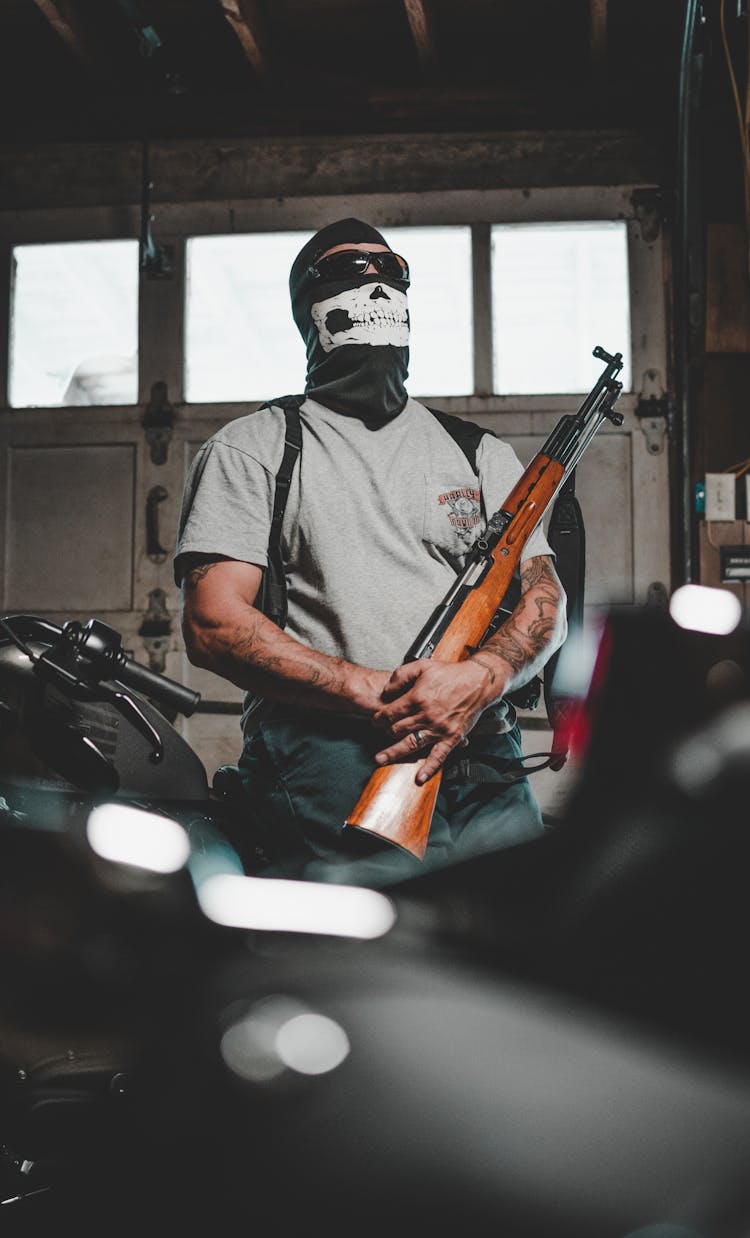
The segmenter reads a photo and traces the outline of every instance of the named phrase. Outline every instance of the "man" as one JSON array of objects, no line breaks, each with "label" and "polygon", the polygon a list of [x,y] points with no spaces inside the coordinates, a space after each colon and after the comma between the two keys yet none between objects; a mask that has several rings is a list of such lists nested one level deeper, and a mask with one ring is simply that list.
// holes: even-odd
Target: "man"
[{"label": "man", "polygon": [[[541,527],[527,541],[521,568],[521,599],[509,619],[479,651],[459,665],[425,659],[402,666],[405,652],[449,588],[489,514],[499,508],[523,469],[510,446],[489,433],[480,440],[476,476],[461,448],[430,411],[407,395],[409,266],[374,228],[353,218],[327,225],[307,242],[293,263],[290,277],[291,309],[308,351],[305,399],[301,406],[302,451],[291,482],[282,529],[289,619],[283,632],[255,606],[266,565],[277,469],[284,450],[285,424],[282,409],[272,404],[228,424],[198,453],[186,486],[174,573],[183,591],[183,631],[189,658],[263,700],[263,707],[246,711],[242,772],[251,810],[271,860],[267,874],[385,884],[470,855],[532,839],[543,832],[539,810],[526,778],[512,783],[467,783],[458,757],[519,758],[522,754],[513,708],[504,697],[537,674],[565,637],[565,598]],[[445,768],[424,861],[344,823],[375,765],[412,757],[422,754],[421,781]]]}]

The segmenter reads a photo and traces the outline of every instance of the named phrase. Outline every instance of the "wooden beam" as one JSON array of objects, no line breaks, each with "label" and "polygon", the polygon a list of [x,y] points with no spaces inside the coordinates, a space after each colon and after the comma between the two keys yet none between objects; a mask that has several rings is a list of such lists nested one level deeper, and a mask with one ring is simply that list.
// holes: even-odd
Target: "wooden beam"
[{"label": "wooden beam", "polygon": [[[360,136],[231,138],[222,141],[187,139],[154,140],[151,145],[152,162],[160,171],[151,199],[153,203],[229,202],[310,195],[343,196],[519,188],[661,184],[668,173],[670,155],[665,136],[650,125],[639,131],[545,130],[501,131],[482,134],[441,130],[438,134],[369,134]],[[0,146],[0,181],[3,185],[3,209],[0,213],[0,241],[5,227],[16,227],[11,213],[43,208],[139,205],[142,168],[141,142],[91,142]]]},{"label": "wooden beam", "polygon": [[590,38],[589,42],[592,70],[596,76],[601,76],[605,73],[607,54],[607,36],[608,0],[589,0],[589,22]]},{"label": "wooden beam", "polygon": [[423,70],[428,71],[434,70],[437,64],[437,55],[432,35],[430,22],[424,0],[404,0],[404,4],[420,66]]},{"label": "wooden beam", "polygon": [[265,47],[265,40],[262,17],[256,0],[220,0],[223,12],[255,73],[262,78],[267,76],[269,67]]},{"label": "wooden beam", "polygon": [[87,29],[85,21],[77,10],[73,0],[35,0],[36,5],[68,49],[86,68],[91,74],[100,79],[106,79],[109,75],[107,66],[94,40]]}]

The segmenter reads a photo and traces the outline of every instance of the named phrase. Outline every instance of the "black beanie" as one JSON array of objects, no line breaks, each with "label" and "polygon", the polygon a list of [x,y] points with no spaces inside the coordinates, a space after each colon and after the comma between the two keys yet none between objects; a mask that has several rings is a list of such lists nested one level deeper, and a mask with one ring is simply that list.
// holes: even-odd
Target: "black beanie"
[{"label": "black beanie", "polygon": [[[304,299],[300,298],[300,293],[308,281],[308,270],[326,250],[341,244],[372,243],[390,247],[381,233],[370,225],[354,218],[348,218],[328,224],[307,241],[294,260],[290,273],[289,284],[293,315],[299,330],[305,338],[307,326]],[[303,312],[305,316],[301,324],[299,315]]]},{"label": "black beanie", "polygon": [[[408,398],[404,384],[408,373],[408,340],[409,318],[405,291],[409,281],[394,281],[380,274],[373,274],[334,281],[315,280],[309,274],[309,268],[328,250],[338,245],[367,243],[390,247],[382,234],[372,226],[352,217],[326,225],[306,242],[292,264],[289,281],[293,318],[306,344],[307,356],[306,395],[339,412],[360,418],[374,428],[393,418],[404,408]],[[344,346],[333,345],[331,335],[322,345],[319,325],[314,320],[321,304],[335,304],[339,303],[338,317],[349,323],[344,307],[352,308],[352,298],[358,297],[356,315],[365,314],[358,322],[380,323],[380,331],[373,327],[369,342],[343,341]],[[395,324],[385,334],[382,324],[387,322]],[[362,308],[362,296],[367,306],[373,304],[373,311]],[[372,294],[362,291],[372,285]]]}]

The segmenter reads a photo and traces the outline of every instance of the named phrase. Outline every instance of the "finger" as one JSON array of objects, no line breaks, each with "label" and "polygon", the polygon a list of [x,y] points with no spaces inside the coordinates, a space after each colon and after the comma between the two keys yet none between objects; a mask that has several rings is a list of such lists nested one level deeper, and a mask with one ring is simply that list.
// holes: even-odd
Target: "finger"
[{"label": "finger", "polygon": [[416,782],[420,785],[424,784],[439,771],[455,746],[449,741],[440,741],[434,745],[421,764],[416,776]]},{"label": "finger", "polygon": [[398,666],[392,673],[383,690],[382,697],[397,696],[408,690],[419,678],[423,670],[423,659]]},{"label": "finger", "polygon": [[391,726],[395,723],[404,724],[413,724],[412,729],[416,729],[418,712],[421,708],[408,693],[379,708],[373,716],[373,721],[377,724]]},{"label": "finger", "polygon": [[[421,731],[423,736],[429,735],[429,743],[433,742],[437,736],[430,731],[430,727],[423,714],[419,713],[405,716],[401,718],[382,720],[390,726],[391,736],[394,741],[415,736]],[[425,747],[425,740],[416,744],[417,749]]]},{"label": "finger", "polygon": [[378,764],[384,764],[406,759],[415,759],[425,751],[425,745],[432,743],[432,738],[424,732],[418,735],[412,730],[405,736],[376,754],[375,759]]},{"label": "finger", "polygon": [[397,711],[391,707],[378,710],[373,716],[372,721],[377,727],[394,729],[395,725],[403,732],[415,729],[417,724],[415,718],[409,711],[414,705],[410,705],[405,711],[401,706]]}]

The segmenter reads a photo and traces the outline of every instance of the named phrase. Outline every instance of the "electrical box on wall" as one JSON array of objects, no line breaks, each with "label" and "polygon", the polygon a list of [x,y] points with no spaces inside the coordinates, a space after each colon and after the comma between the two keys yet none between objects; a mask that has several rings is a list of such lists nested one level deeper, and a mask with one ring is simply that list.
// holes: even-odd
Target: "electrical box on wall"
[{"label": "electrical box on wall", "polygon": [[735,520],[735,500],[736,478],[734,473],[707,473],[705,480],[705,520],[710,521],[730,522]]},{"label": "electrical box on wall", "polygon": [[743,583],[750,580],[750,546],[739,545],[720,545],[720,574],[722,583]]}]

